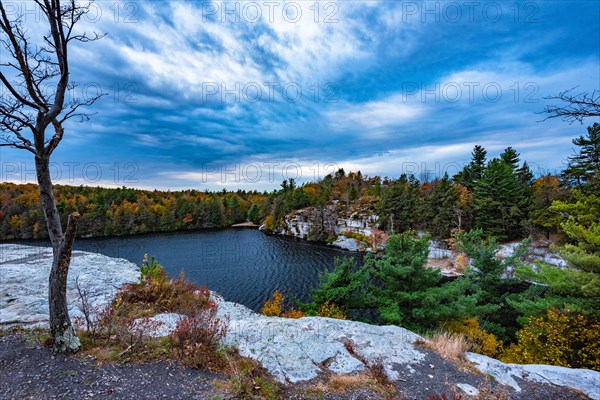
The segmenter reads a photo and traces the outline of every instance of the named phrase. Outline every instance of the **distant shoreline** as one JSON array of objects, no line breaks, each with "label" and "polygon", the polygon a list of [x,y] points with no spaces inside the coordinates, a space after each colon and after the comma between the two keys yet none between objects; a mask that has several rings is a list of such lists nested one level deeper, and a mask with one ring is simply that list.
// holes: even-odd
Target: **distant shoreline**
[{"label": "distant shoreline", "polygon": [[254,223],[250,221],[246,221],[246,222],[234,224],[229,227],[235,228],[238,227],[245,227],[258,228],[260,225]]}]

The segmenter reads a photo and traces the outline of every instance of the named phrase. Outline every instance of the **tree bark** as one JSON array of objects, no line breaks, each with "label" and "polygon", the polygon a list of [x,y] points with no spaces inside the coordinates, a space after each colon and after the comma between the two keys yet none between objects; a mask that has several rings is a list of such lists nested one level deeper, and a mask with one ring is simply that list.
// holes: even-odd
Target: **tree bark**
[{"label": "tree bark", "polygon": [[73,242],[75,238],[77,222],[79,215],[76,211],[69,215],[65,234],[63,235],[59,214],[55,202],[49,167],[49,157],[41,156],[36,156],[36,171],[42,208],[45,215],[53,251],[53,260],[49,280],[49,289],[48,293],[50,326],[55,351],[63,353],[74,353],[80,348],[80,342],[74,330],[69,317],[66,294],[67,278],[71,259]]}]

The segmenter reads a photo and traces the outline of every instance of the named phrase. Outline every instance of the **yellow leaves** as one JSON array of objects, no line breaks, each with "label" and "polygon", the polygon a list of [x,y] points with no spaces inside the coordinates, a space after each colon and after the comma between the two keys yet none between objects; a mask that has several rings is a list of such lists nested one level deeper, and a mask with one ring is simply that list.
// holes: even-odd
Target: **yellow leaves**
[{"label": "yellow leaves", "polygon": [[23,223],[23,222],[22,218],[18,215],[13,215],[9,220],[9,226],[12,228],[17,229],[21,227]]},{"label": "yellow leaves", "polygon": [[469,265],[469,260],[468,256],[464,253],[460,253],[456,258],[454,262],[454,267],[457,271],[462,272],[466,270]]},{"label": "yellow leaves", "polygon": [[273,294],[273,298],[266,301],[263,306],[261,313],[266,316],[272,316],[297,319],[306,316],[300,311],[292,308],[288,311],[284,311],[283,304],[285,299],[284,295],[280,292],[276,290]]},{"label": "yellow leaves", "polygon": [[325,301],[320,307],[317,312],[317,316],[322,317],[338,319],[345,320],[348,318],[335,304],[328,301]]},{"label": "yellow leaves", "polygon": [[460,322],[452,322],[447,325],[447,329],[451,332],[457,334],[462,334],[470,345],[472,351],[488,356],[494,357],[501,353],[503,349],[503,344],[492,334],[480,327],[479,322],[477,318],[470,318]]},{"label": "yellow leaves", "polygon": [[266,230],[269,231],[273,231],[276,227],[276,221],[273,215],[269,214],[265,219],[264,224]]},{"label": "yellow leaves", "polygon": [[264,304],[261,313],[266,316],[281,316],[282,312],[282,307],[284,299],[284,295],[278,291],[273,292],[273,299],[267,300]]},{"label": "yellow leaves", "polygon": [[[266,316],[272,316],[295,319],[309,316],[293,307],[286,311],[284,307],[285,296],[280,292],[276,290],[273,294],[272,299],[267,300],[262,307],[261,313]],[[327,301],[322,304],[316,314],[316,316],[330,318],[341,319],[345,320],[347,317],[338,306],[333,303]]]},{"label": "yellow leaves", "polygon": [[566,310],[548,309],[545,316],[529,317],[527,326],[518,332],[518,343],[512,345],[506,350],[501,359],[506,362],[521,363],[534,363],[555,365],[576,368],[587,368],[600,370],[600,349],[597,345],[600,341],[600,322],[596,321],[581,314]]},{"label": "yellow leaves", "polygon": [[458,192],[459,194],[458,201],[458,206],[459,208],[464,209],[468,208],[472,200],[472,194],[468,189],[468,188],[461,184],[455,184],[454,187]]}]

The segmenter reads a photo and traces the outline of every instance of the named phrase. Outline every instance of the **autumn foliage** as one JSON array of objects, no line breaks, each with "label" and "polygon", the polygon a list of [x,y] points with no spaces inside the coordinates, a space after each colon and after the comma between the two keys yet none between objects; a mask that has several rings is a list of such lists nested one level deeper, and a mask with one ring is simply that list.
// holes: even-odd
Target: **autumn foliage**
[{"label": "autumn foliage", "polygon": [[295,319],[310,316],[315,316],[338,319],[348,319],[340,308],[333,303],[327,301],[320,305],[316,313],[305,313],[293,307],[286,307],[285,302],[285,296],[280,292],[276,290],[273,294],[272,299],[268,299],[263,305],[261,313],[266,316],[272,316]]},{"label": "autumn foliage", "polygon": [[517,333],[518,343],[510,346],[501,358],[504,362],[531,364],[547,364],[575,368],[584,368],[600,370],[600,325],[600,321],[593,319],[582,314],[566,310],[548,309],[545,316],[529,318],[527,326]]}]

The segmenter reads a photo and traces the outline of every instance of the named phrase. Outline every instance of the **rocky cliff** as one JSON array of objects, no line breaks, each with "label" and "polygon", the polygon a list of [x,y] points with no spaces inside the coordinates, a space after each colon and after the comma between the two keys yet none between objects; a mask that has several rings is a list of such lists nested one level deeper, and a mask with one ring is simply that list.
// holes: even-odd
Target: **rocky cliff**
[{"label": "rocky cliff", "polygon": [[284,217],[283,222],[273,230],[274,234],[290,236],[313,241],[326,241],[337,247],[352,251],[377,251],[383,248],[386,237],[384,233],[377,229],[379,217],[368,209],[355,206],[349,207],[337,201],[323,208],[309,207],[294,211]]}]

